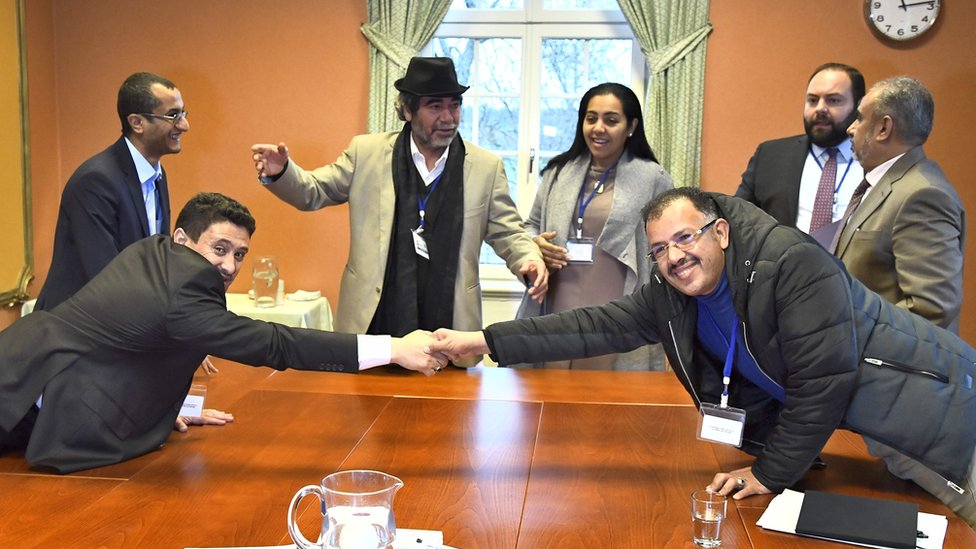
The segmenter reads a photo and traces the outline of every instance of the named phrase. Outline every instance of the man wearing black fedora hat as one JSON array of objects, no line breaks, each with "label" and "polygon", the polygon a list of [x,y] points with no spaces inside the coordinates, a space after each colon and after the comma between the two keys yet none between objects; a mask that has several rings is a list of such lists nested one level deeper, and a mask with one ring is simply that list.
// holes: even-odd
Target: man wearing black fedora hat
[{"label": "man wearing black fedora hat", "polygon": [[432,330],[449,325],[460,330],[482,329],[479,260],[481,241],[488,242],[515,275],[527,281],[530,296],[541,301],[547,289],[547,271],[538,248],[522,227],[522,221],[508,192],[508,181],[500,158],[460,138],[458,134],[462,95],[469,87],[459,84],[451,58],[413,57],[404,76],[393,84],[399,93],[395,109],[405,124],[400,132],[355,136],[346,151],[332,164],[307,172],[290,159],[285,143],[253,145],[253,159],[261,182],[275,195],[300,210],[312,210],[349,202],[351,237],[349,257],[342,279],[335,328],[341,332],[402,335],[419,328]]}]

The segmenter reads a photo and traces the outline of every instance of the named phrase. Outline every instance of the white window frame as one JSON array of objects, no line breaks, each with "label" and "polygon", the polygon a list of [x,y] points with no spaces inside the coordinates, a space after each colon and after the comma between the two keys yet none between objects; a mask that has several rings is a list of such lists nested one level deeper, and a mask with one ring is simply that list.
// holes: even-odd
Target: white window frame
[{"label": "white window frame", "polygon": [[[543,40],[548,38],[605,39],[633,39],[631,66],[631,82],[621,82],[630,86],[642,99],[646,76],[646,63],[639,45],[622,13],[608,10],[542,10],[542,0],[526,0],[526,10],[481,10],[469,9],[449,11],[431,41],[440,37],[484,38],[517,38],[522,40],[522,75],[521,96],[525,99],[520,107],[518,151],[497,151],[503,153],[517,153],[517,191],[515,199],[523,219],[529,215],[538,185],[540,120],[539,115],[541,99],[538,93],[542,71],[541,49]],[[523,284],[510,273],[505,265],[481,263],[480,270],[482,290],[486,295],[520,297],[524,290]],[[422,50],[421,55],[430,55],[433,47],[429,44]],[[578,96],[574,93],[569,99],[578,100]]]}]

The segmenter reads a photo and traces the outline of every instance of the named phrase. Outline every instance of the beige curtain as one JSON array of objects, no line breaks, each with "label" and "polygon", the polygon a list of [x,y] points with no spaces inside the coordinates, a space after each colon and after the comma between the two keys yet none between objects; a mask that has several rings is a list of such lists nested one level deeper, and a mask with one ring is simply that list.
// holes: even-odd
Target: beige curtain
[{"label": "beige curtain", "polygon": [[410,59],[430,40],[449,8],[451,0],[367,0],[368,22],[361,26],[361,31],[370,43],[369,59],[370,67],[370,80],[367,128],[369,133],[399,130],[403,123],[398,120],[393,107],[397,93],[392,84],[404,74]]},{"label": "beige curtain", "polygon": [[708,18],[710,0],[618,0],[620,7],[631,27],[646,57],[650,75],[645,97],[645,125],[648,138],[661,163],[673,178],[677,186],[700,186],[702,110],[703,106],[706,39],[712,28]]}]

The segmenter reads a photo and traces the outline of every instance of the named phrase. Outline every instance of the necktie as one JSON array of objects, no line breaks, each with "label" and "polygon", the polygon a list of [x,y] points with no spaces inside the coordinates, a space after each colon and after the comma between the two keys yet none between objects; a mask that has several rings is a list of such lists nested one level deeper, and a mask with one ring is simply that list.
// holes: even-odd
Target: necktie
[{"label": "necktie", "polygon": [[837,163],[836,156],[838,152],[836,148],[830,148],[826,151],[829,157],[823,166],[816,196],[813,208],[810,227],[808,232],[812,232],[832,222],[833,208],[837,168]]},{"label": "necktie", "polygon": [[850,218],[860,203],[870,186],[867,180],[863,179],[856,188],[846,209],[844,215],[838,224],[838,227],[832,241],[829,251],[836,254],[838,242],[841,234]]},{"label": "necktie", "polygon": [[148,223],[149,233],[150,237],[158,232],[157,225],[157,209],[155,188],[158,175],[154,174],[144,185],[145,197],[145,203]]}]

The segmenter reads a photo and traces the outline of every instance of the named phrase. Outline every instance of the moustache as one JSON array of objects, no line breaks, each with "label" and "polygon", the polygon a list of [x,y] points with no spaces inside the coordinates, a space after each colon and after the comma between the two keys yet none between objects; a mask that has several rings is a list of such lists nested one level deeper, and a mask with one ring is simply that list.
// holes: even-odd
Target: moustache
[{"label": "moustache", "polygon": [[697,258],[692,256],[686,255],[676,263],[671,263],[668,268],[668,272],[670,275],[674,275],[674,271],[682,268],[697,261]]}]

